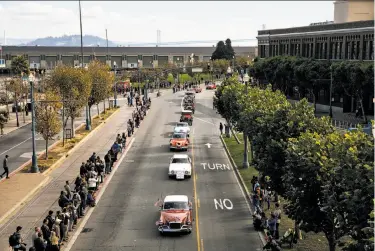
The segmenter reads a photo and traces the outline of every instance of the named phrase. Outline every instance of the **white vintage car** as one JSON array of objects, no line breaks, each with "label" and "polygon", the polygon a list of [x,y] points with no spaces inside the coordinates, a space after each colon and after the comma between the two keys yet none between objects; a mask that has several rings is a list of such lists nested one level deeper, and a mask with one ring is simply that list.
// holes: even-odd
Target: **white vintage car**
[{"label": "white vintage car", "polygon": [[190,128],[187,122],[180,122],[176,123],[176,124],[174,128],[174,133],[178,133],[182,132],[188,135],[190,134]]},{"label": "white vintage car", "polygon": [[191,159],[187,154],[175,154],[171,157],[170,161],[168,173],[169,177],[172,178],[181,179],[190,178],[192,174],[192,170]]},{"label": "white vintage car", "polygon": [[163,202],[159,201],[160,211],[161,211],[159,220],[155,223],[158,227],[159,232],[162,234],[170,232],[188,233],[189,235],[192,231],[192,204],[189,200],[187,195],[169,195],[165,197]]}]

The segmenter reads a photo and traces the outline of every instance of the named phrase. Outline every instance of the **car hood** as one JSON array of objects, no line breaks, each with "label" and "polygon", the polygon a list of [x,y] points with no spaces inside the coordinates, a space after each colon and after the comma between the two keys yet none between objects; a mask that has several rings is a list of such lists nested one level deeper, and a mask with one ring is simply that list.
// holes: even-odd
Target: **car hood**
[{"label": "car hood", "polygon": [[185,164],[173,163],[169,165],[169,170],[172,171],[172,170],[175,171],[190,171],[191,169],[191,165],[189,164]]},{"label": "car hood", "polygon": [[189,220],[189,211],[185,210],[167,210],[161,212],[160,221],[164,222],[162,223],[173,222],[187,222],[185,221]]}]

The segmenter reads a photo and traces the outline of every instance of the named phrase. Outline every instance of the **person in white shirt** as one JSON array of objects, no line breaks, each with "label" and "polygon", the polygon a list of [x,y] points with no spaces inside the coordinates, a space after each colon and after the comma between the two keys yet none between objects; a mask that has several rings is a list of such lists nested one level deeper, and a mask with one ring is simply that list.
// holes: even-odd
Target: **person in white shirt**
[{"label": "person in white shirt", "polygon": [[34,246],[34,243],[35,239],[39,238],[38,237],[38,233],[42,231],[41,230],[39,227],[35,227],[35,231],[32,236],[32,246]]},{"label": "person in white shirt", "polygon": [[89,178],[88,181],[88,190],[95,190],[97,189],[97,185],[99,181],[98,178]]}]

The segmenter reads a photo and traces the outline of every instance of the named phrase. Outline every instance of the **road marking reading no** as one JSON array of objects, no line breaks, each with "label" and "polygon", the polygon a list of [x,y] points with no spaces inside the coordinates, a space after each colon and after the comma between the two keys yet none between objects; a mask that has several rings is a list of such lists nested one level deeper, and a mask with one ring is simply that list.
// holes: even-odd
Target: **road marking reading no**
[{"label": "road marking reading no", "polygon": [[230,166],[229,164],[213,163],[201,163],[202,167],[203,165],[204,170],[206,170],[206,168],[210,170],[230,170]]},{"label": "road marking reading no", "polygon": [[232,210],[233,208],[233,204],[229,199],[225,199],[221,200],[223,199],[216,200],[218,199],[214,199],[214,202],[216,210],[218,209],[218,207],[222,209],[223,211],[224,209],[224,208],[228,210]]}]

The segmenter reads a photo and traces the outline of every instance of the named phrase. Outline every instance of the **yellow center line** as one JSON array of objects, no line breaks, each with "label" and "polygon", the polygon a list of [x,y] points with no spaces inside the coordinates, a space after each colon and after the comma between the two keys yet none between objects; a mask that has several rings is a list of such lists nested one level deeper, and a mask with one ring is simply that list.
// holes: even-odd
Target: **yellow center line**
[{"label": "yellow center line", "polygon": [[197,187],[196,183],[197,175],[195,170],[194,159],[195,161],[194,154],[194,149],[193,138],[193,134],[191,138],[192,142],[192,158],[193,174],[194,172],[193,179],[193,183],[195,207],[195,222],[196,230],[197,246],[197,250],[200,251],[201,251],[201,242],[199,228],[199,222],[198,205],[199,201],[197,197]]}]

